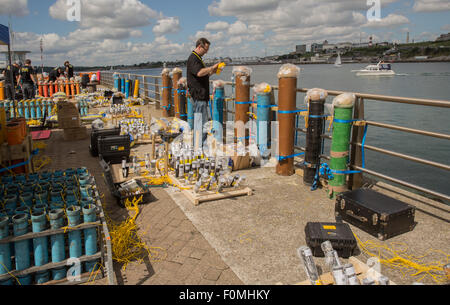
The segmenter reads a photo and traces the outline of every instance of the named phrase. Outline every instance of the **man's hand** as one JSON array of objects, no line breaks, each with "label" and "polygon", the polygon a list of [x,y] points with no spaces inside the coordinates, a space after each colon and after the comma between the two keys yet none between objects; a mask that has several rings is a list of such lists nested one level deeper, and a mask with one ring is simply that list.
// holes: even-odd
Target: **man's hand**
[{"label": "man's hand", "polygon": [[218,67],[220,63],[216,63],[215,65],[211,67],[211,70],[210,75],[212,75],[217,72],[218,68]]}]

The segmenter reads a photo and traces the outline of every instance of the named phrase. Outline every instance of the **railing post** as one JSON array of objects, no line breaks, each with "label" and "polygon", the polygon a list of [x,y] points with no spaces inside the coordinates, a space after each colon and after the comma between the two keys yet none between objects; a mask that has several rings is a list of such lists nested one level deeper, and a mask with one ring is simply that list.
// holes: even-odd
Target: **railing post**
[{"label": "railing post", "polygon": [[155,97],[154,95],[155,101],[155,109],[159,110],[161,107],[161,98],[160,93],[159,80],[156,76],[154,80],[155,93]]},{"label": "railing post", "polygon": [[[364,126],[353,126],[352,135],[352,143],[351,149],[350,164],[362,167],[362,148],[355,144],[358,143],[362,143],[363,138],[364,134]],[[363,173],[358,173],[349,176],[348,187],[352,190],[357,189],[362,187],[363,183]],[[354,110],[354,119],[363,120],[364,118],[364,99],[360,97],[356,99]]]},{"label": "railing post", "polygon": [[249,115],[248,114],[251,101],[250,100],[250,78],[251,70],[245,67],[237,67],[233,72],[235,76],[236,84],[235,116],[235,142],[237,143],[242,141],[247,147],[249,143],[249,134],[248,130],[245,126],[249,119]]},{"label": "railing post", "polygon": [[171,99],[171,88],[172,90],[171,83],[171,79],[169,73],[170,73],[169,69],[164,69],[162,72],[162,77],[163,95],[162,99],[163,117],[170,117],[171,111],[171,107],[170,103]]},{"label": "railing post", "polygon": [[173,86],[174,94],[174,105],[175,117],[177,118],[181,118],[181,117],[180,108],[181,110],[180,103],[180,96],[178,88],[178,82],[181,77],[182,77],[182,73],[181,69],[177,68],[174,68],[172,72],[173,76],[172,77]]},{"label": "railing post", "polygon": [[[294,174],[294,158],[290,157],[294,152],[294,148],[295,118],[296,113],[289,113],[292,111],[296,110],[297,80],[296,75],[284,76],[279,77],[278,106],[279,112],[278,116],[279,130],[278,141],[280,158],[276,167],[276,174],[283,176],[290,176]],[[283,69],[283,67],[279,70]]]}]

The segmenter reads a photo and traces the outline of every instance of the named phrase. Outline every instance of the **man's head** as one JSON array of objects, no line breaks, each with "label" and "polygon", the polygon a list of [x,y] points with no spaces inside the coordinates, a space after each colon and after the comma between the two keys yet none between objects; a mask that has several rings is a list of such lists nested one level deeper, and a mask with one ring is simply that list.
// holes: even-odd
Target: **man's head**
[{"label": "man's head", "polygon": [[196,43],[196,53],[200,55],[201,56],[205,55],[207,53],[209,49],[210,43],[206,38],[200,38]]},{"label": "man's head", "polygon": [[63,64],[66,66],[68,66],[70,64],[69,61],[67,61]]},{"label": "man's head", "polygon": [[20,66],[20,63],[21,62],[17,61],[13,63],[13,66],[18,67]]},{"label": "man's head", "polygon": [[31,60],[30,59],[26,59],[25,61],[25,65],[30,66],[31,64]]}]

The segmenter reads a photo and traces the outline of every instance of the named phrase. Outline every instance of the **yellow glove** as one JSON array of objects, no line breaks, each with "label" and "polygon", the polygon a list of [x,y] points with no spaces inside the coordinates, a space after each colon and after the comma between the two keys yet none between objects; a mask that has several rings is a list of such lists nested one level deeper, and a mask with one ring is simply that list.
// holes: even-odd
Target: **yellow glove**
[{"label": "yellow glove", "polygon": [[218,66],[218,68],[216,74],[219,75],[225,67],[227,65],[223,62],[221,62]]}]

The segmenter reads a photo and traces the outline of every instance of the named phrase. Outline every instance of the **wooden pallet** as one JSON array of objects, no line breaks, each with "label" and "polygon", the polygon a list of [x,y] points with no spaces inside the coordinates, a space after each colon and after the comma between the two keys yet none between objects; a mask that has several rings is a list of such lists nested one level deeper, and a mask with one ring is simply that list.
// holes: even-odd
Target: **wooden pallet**
[{"label": "wooden pallet", "polygon": [[[368,272],[370,268],[365,264],[355,257],[350,257],[348,261],[348,263],[349,263],[353,264],[355,271],[356,275],[362,284],[363,279],[367,277],[368,276]],[[334,283],[334,279],[331,272],[329,272],[319,276],[321,281],[323,285],[333,285]],[[309,279],[295,284],[296,285],[312,285]],[[371,271],[375,273],[374,274],[376,284],[379,284],[376,280],[379,276],[381,276],[378,272],[374,271]],[[395,283],[390,280],[388,285],[396,285]]]},{"label": "wooden pallet", "polygon": [[[243,196],[250,196],[253,194],[253,190],[248,187],[240,189],[228,188],[224,188],[223,192],[219,193],[212,191],[203,191],[199,193],[194,193],[193,189],[183,190],[182,193],[196,206],[203,202],[214,201],[223,199],[236,197]],[[181,181],[171,174],[168,176],[175,182],[182,187],[187,187]]]}]

